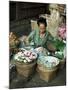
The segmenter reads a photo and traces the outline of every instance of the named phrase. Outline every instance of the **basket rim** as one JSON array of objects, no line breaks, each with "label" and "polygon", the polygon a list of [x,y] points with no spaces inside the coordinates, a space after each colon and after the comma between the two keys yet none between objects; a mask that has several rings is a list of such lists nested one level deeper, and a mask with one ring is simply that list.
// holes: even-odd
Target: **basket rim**
[{"label": "basket rim", "polygon": [[11,60],[11,62],[14,61],[12,62],[17,63],[21,65],[27,65],[35,63],[37,63],[37,60],[31,61],[33,62],[28,62],[26,63],[14,60]]}]

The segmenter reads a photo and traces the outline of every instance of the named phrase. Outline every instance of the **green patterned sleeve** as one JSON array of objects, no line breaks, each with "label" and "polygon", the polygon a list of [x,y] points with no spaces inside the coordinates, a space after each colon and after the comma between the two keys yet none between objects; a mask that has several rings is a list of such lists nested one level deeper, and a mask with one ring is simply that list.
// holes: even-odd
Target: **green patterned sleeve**
[{"label": "green patterned sleeve", "polygon": [[47,40],[52,42],[54,39],[54,38],[48,31],[48,35]]},{"label": "green patterned sleeve", "polygon": [[32,41],[35,34],[35,30],[31,32],[28,37],[28,40],[30,43],[31,39]]},{"label": "green patterned sleeve", "polygon": [[52,37],[52,36],[49,32],[48,34],[46,46],[48,49],[49,50],[53,50],[53,52],[56,48],[54,44],[54,37]]}]

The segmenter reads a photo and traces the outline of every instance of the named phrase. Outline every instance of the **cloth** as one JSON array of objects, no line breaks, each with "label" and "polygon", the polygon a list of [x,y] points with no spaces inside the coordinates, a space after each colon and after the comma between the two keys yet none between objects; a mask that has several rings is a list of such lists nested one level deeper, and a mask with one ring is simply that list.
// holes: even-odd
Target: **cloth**
[{"label": "cloth", "polygon": [[32,41],[33,43],[32,44],[36,47],[34,48],[38,47],[42,47],[46,48],[48,44],[48,42],[50,42],[54,39],[51,35],[46,29],[45,33],[44,38],[40,38],[40,34],[39,30],[36,30],[32,31],[28,37],[28,38],[30,45]]}]

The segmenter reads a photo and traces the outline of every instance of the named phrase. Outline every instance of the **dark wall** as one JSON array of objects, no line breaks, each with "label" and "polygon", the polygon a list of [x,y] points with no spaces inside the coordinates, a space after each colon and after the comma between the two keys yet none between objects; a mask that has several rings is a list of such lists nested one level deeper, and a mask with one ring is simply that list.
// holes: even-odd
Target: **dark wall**
[{"label": "dark wall", "polygon": [[36,19],[39,15],[40,14],[48,13],[48,4],[43,4],[45,3],[41,4],[43,3],[37,3],[23,2],[14,2],[10,1],[10,20],[13,21],[11,20],[16,20],[23,19],[36,17]]},{"label": "dark wall", "polygon": [[12,21],[16,19],[16,2],[9,2],[9,9],[10,21]]},{"label": "dark wall", "polygon": [[31,25],[30,20],[33,19],[37,19],[41,13],[42,14],[49,13],[48,10],[48,4],[43,4],[45,3],[41,4],[43,3],[36,3],[22,2],[18,2],[10,1],[9,4],[9,8],[10,22],[10,31],[15,32],[18,36],[27,35],[31,32]]}]

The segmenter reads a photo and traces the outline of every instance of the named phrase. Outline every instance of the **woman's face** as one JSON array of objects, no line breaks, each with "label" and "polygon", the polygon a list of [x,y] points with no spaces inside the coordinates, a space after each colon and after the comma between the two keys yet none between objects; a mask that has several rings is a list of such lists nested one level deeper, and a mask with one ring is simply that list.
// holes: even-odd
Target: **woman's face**
[{"label": "woman's face", "polygon": [[45,24],[41,23],[39,25],[40,34],[41,33],[45,32],[46,26],[45,28]]}]

